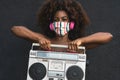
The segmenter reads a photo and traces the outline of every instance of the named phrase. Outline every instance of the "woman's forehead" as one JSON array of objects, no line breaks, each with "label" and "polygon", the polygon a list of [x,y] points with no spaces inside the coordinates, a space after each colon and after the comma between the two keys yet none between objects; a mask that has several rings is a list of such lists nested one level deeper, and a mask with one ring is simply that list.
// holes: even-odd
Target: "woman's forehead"
[{"label": "woman's forehead", "polygon": [[66,12],[64,10],[60,10],[58,11],[57,11],[54,17],[59,17],[68,16]]}]

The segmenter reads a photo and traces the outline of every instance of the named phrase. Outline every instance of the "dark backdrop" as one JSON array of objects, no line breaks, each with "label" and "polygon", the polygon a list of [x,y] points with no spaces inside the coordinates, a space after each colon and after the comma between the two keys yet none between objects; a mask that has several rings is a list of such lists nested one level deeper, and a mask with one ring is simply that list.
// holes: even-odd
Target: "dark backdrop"
[{"label": "dark backdrop", "polygon": [[[26,75],[28,59],[28,54],[30,49],[31,43],[31,42],[21,39],[15,36],[11,33],[10,28],[14,25],[22,25],[26,26],[31,29],[34,30],[37,28],[36,25],[36,13],[39,7],[44,0],[0,0],[0,47],[0,80],[26,80]],[[90,50],[87,51],[87,59],[89,59],[89,65],[87,66],[86,73],[86,80],[120,80],[120,75],[119,77],[120,71],[120,57],[119,59],[120,53],[120,48],[119,50],[120,44],[120,26],[119,28],[120,22],[119,23],[120,19],[120,0],[79,0],[82,4],[86,10],[91,20],[91,24],[88,28],[87,26],[87,34],[91,34],[97,32],[103,31],[112,33],[114,37],[112,41],[109,43],[101,46],[94,49]]]}]

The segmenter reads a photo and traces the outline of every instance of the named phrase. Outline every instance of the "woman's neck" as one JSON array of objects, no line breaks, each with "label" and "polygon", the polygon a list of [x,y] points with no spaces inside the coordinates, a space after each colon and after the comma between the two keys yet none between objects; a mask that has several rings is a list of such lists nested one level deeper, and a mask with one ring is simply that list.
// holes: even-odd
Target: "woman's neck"
[{"label": "woman's neck", "polygon": [[70,41],[67,34],[64,36],[56,36],[56,38],[52,39],[52,43],[59,44],[66,44]]}]

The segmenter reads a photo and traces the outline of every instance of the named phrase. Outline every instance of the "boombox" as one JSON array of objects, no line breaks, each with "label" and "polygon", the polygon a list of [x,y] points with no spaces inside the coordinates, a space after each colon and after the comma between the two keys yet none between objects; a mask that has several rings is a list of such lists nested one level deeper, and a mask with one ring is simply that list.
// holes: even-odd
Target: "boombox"
[{"label": "boombox", "polygon": [[32,46],[32,47],[29,54],[29,60],[27,74],[27,80],[85,80],[85,76],[86,60],[85,47],[81,46],[77,52],[68,52],[64,50],[65,51],[58,51],[60,50],[67,49],[67,45],[61,45],[51,44],[51,47],[56,50],[54,51],[44,51],[39,49],[40,47],[41,46],[37,43],[33,43]]}]

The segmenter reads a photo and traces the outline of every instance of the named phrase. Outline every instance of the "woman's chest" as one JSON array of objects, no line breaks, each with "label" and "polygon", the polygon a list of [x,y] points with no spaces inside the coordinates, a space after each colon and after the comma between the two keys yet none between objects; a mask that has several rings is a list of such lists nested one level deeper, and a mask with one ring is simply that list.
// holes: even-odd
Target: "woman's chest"
[{"label": "woman's chest", "polygon": [[60,51],[65,52],[69,49],[66,47],[68,45],[69,41],[61,41],[63,40],[59,41],[60,40],[56,41],[58,40],[55,40],[51,41],[51,44],[58,45],[53,47],[52,45],[52,50],[56,51]]},{"label": "woman's chest", "polygon": [[52,39],[51,44],[57,44],[64,45],[68,45],[68,44],[70,41],[58,40],[53,40]]}]

